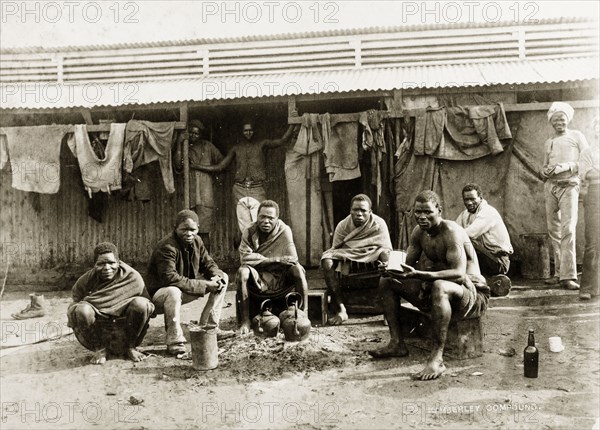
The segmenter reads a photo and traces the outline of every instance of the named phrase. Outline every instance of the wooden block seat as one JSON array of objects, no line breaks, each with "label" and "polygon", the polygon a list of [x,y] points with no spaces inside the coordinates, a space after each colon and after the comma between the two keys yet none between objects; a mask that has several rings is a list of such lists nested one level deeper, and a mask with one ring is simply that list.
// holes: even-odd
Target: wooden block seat
[{"label": "wooden block seat", "polygon": [[360,263],[352,262],[349,275],[339,275],[339,282],[344,304],[348,313],[367,314],[380,314],[383,312],[378,299],[378,291],[380,274],[377,266],[377,262],[369,263]]},{"label": "wooden block seat", "polygon": [[[457,359],[464,359],[480,357],[483,353],[483,333],[482,316],[477,317],[457,318],[452,318],[449,325],[445,352]],[[402,308],[401,323],[404,335],[407,337],[414,335],[430,339],[432,335],[431,319],[431,315],[418,309],[407,302],[402,301]]]},{"label": "wooden block seat", "polygon": [[322,289],[314,290],[309,289],[308,294],[308,315],[309,319],[314,326],[321,325],[325,325],[327,321],[328,301],[328,297],[327,290]]}]

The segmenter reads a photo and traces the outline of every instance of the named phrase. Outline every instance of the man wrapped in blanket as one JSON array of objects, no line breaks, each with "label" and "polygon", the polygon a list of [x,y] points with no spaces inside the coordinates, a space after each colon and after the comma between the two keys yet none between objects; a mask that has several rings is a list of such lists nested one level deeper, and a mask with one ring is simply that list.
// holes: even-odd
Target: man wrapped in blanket
[{"label": "man wrapped in blanket", "polygon": [[277,203],[271,200],[264,200],[259,206],[258,210],[257,221],[244,230],[241,243],[239,249],[241,264],[236,276],[237,292],[237,299],[241,313],[241,323],[240,334],[247,334],[250,330],[250,315],[249,294],[259,298],[266,298],[273,299],[281,297],[294,290],[302,296],[303,302],[302,310],[307,311],[308,301],[308,290],[304,268],[299,264],[297,252],[290,227],[279,219],[279,207]]},{"label": "man wrapped in blanket", "polygon": [[331,325],[340,325],[349,318],[342,300],[340,291],[339,276],[349,274],[351,262],[370,263],[379,261],[387,263],[389,259],[389,254],[392,249],[389,231],[386,222],[380,217],[372,213],[371,208],[372,204],[370,198],[364,194],[358,194],[352,198],[350,214],[337,225],[334,234],[332,247],[324,252],[321,258],[321,264],[329,294],[332,298],[332,305],[335,313],[327,322]]}]

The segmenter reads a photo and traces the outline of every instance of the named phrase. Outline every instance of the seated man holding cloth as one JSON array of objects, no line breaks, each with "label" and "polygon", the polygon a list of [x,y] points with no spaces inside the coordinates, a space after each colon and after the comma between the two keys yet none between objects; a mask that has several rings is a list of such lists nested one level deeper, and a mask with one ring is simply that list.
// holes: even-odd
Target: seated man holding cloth
[{"label": "seated man holding cloth", "polygon": [[[218,328],[222,308],[228,283],[228,276],[221,270],[210,256],[198,234],[198,215],[192,210],[182,210],[177,214],[174,231],[162,239],[156,246],[152,254],[148,269],[148,289],[158,314],[164,313],[167,349],[170,354],[178,356],[186,353],[185,344],[186,340],[180,325],[180,315],[181,305],[188,303],[209,294],[208,298],[199,320],[200,327],[208,329]],[[217,330],[217,339],[223,339],[234,336],[233,331]]]},{"label": "seated man holding cloth", "polygon": [[297,252],[290,227],[279,219],[279,207],[277,203],[271,200],[264,200],[259,206],[258,210],[257,221],[244,230],[241,243],[239,249],[241,264],[236,276],[238,302],[241,313],[241,325],[240,334],[247,334],[250,330],[250,317],[249,292],[257,297],[270,298],[282,297],[293,289],[303,297],[303,309],[307,312],[308,300],[308,290],[304,268],[299,264]]},{"label": "seated man holding cloth", "polygon": [[509,255],[513,254],[513,249],[508,231],[499,212],[486,201],[478,184],[470,183],[464,186],[462,192],[463,201],[466,208],[458,217],[456,221],[467,233],[475,249],[482,274],[488,278],[488,282],[493,296],[504,296],[508,294],[511,288],[511,282],[507,275],[510,265]]},{"label": "seated man holding cloth", "polygon": [[154,306],[149,300],[141,275],[127,264],[119,260],[116,246],[108,241],[97,245],[94,250],[94,267],[79,278],[72,289],[73,302],[67,309],[68,326],[72,327],[77,340],[86,348],[95,352],[91,360],[92,364],[102,364],[106,362],[111,335],[105,325],[112,324],[112,318],[124,318],[123,332],[126,343],[126,355],[133,361],[142,361],[146,356],[135,348],[141,344],[147,330],[149,320],[154,311]]},{"label": "seated man holding cloth", "polygon": [[[433,347],[424,369],[417,373],[415,377],[422,380],[437,379],[446,369],[443,360],[443,352],[447,337],[449,324],[451,317],[460,318],[479,316],[485,312],[490,292],[483,277],[480,272],[476,253],[465,230],[452,221],[443,219],[441,201],[433,191],[423,191],[415,198],[414,215],[418,224],[412,231],[405,264],[401,264],[403,271],[385,270],[380,280],[380,293],[385,317],[388,322],[391,338],[389,344],[381,349],[369,351],[374,358],[399,357],[407,356],[409,352],[402,336],[399,318],[401,310],[400,297],[406,300],[423,311],[431,313],[433,337]],[[423,257],[427,257],[431,265],[430,270],[420,270],[413,268]]]},{"label": "seated man holding cloth", "polygon": [[387,225],[382,218],[372,213],[371,208],[372,204],[370,198],[364,194],[358,194],[352,198],[350,214],[337,225],[334,234],[332,247],[324,252],[321,259],[321,266],[329,293],[332,298],[332,303],[335,308],[335,315],[327,321],[331,325],[338,325],[347,320],[348,316],[341,295],[338,274],[348,275],[350,271],[350,262],[371,263],[378,261],[385,262],[389,261],[389,254],[392,249],[391,241]]}]

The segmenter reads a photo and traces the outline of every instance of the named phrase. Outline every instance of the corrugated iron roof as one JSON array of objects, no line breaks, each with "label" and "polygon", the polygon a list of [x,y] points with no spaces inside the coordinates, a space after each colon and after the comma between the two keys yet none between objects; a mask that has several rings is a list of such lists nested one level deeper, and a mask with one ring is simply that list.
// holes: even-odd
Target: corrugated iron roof
[{"label": "corrugated iron roof", "polygon": [[431,65],[383,68],[242,76],[214,76],[192,79],[143,82],[117,82],[74,84],[40,83],[17,83],[0,85],[2,109],[43,109],[135,105],[192,101],[201,101],[349,92],[356,91],[390,91],[396,89],[482,87],[497,85],[513,85],[598,80],[599,74],[598,57],[551,59],[463,64]]},{"label": "corrugated iron roof", "polygon": [[597,19],[582,17],[560,17],[534,20],[520,24],[513,21],[485,22],[452,23],[444,24],[422,24],[387,27],[375,27],[331,30],[300,33],[284,33],[268,35],[259,35],[219,38],[186,39],[182,40],[127,43],[100,45],[74,45],[50,47],[33,46],[29,47],[12,47],[0,49],[0,53],[5,54],[32,53],[64,52],[72,52],[96,50],[105,50],[143,48],[230,43],[237,43],[261,41],[284,40],[308,38],[365,35],[370,34],[407,32],[467,28],[474,29],[478,28],[513,27],[521,25],[532,27],[550,24],[567,24],[589,22],[598,23]]}]

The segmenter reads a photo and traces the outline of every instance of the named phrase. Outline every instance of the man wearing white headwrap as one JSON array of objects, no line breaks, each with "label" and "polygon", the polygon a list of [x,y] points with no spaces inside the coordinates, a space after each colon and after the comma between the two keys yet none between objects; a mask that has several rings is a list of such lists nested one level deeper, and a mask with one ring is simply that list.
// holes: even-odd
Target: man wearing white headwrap
[{"label": "man wearing white headwrap", "polygon": [[544,143],[544,162],[540,174],[545,180],[544,190],[546,215],[548,232],[552,244],[555,269],[555,275],[545,282],[552,285],[559,282],[563,288],[572,289],[579,289],[577,278],[575,246],[576,229],[578,214],[578,198],[580,186],[580,181],[578,175],[578,162],[580,154],[589,146],[583,134],[576,130],[568,130],[567,125],[573,117],[574,111],[572,107],[566,103],[560,102],[553,102],[548,113],[548,119],[554,130],[554,135]]},{"label": "man wearing white headwrap", "polygon": [[547,113],[548,121],[551,121],[553,115],[559,112],[561,112],[565,114],[567,118],[567,123],[571,121],[574,115],[574,110],[569,104],[562,102],[554,102]]}]

